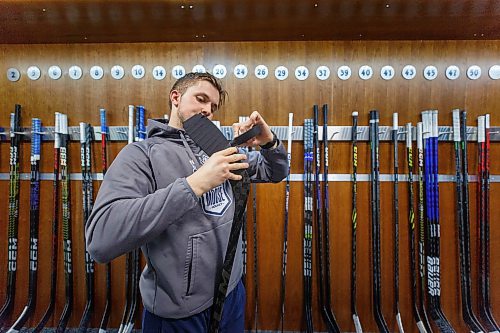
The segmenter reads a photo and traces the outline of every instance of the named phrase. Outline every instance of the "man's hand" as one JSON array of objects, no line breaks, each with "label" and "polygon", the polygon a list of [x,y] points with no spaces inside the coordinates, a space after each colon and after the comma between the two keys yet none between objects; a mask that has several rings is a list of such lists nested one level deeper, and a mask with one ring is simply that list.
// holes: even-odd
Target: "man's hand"
[{"label": "man's hand", "polygon": [[253,111],[248,120],[244,122],[240,123],[234,123],[232,126],[234,138],[245,132],[249,130],[254,126],[261,126],[261,133],[257,136],[249,140],[245,144],[246,146],[250,146],[265,145],[273,140],[273,135],[270,128],[265,121],[258,111]]},{"label": "man's hand", "polygon": [[246,155],[238,153],[238,149],[235,147],[228,148],[213,154],[196,172],[186,178],[188,183],[196,195],[200,196],[221,184],[227,180],[241,180],[242,176],[232,173],[232,171],[249,168],[249,164],[245,162],[238,162],[246,159]]}]

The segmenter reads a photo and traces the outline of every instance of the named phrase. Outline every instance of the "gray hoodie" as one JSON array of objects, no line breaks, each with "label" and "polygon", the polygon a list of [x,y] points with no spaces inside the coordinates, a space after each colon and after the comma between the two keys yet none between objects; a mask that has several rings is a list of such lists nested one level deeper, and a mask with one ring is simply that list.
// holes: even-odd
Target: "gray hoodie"
[{"label": "gray hoodie", "polygon": [[[216,274],[222,265],[234,213],[233,194],[228,181],[206,193],[200,198],[195,195],[185,179],[209,158],[189,137],[184,131],[173,128],[159,121],[150,120],[148,124],[148,139],[125,146],[112,163],[99,190],[94,207],[85,227],[87,247],[90,254],[97,262],[107,262],[140,246],[147,262],[140,279],[140,288],[144,306],[148,311],[165,318],[182,318],[201,312],[212,305]],[[279,182],[287,175],[286,151],[280,142],[276,149],[264,149],[248,153],[248,172],[253,182]],[[228,293],[235,287],[242,274],[241,236],[229,284]]]}]

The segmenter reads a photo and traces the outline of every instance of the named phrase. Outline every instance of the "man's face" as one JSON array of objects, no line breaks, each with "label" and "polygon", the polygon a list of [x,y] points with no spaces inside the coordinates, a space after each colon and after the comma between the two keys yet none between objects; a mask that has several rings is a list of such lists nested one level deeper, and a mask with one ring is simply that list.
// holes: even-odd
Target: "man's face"
[{"label": "man's face", "polygon": [[172,108],[171,121],[176,121],[180,125],[185,121],[194,115],[201,113],[208,118],[212,120],[214,112],[218,109],[220,98],[218,90],[208,81],[198,81],[196,84],[190,87],[181,96],[181,93],[176,91],[172,91],[170,96],[172,103],[173,110]]}]

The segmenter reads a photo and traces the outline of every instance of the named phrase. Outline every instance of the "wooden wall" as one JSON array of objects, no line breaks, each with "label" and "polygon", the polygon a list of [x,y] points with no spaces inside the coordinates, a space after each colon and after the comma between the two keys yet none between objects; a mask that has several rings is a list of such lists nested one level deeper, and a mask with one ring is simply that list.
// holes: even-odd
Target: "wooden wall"
[{"label": "wooden wall", "polygon": [[[294,112],[294,125],[301,125],[304,118],[312,117],[312,104],[330,104],[329,124],[350,125],[352,110],[359,110],[360,125],[368,125],[368,110],[380,109],[381,125],[390,125],[392,112],[398,112],[400,123],[418,122],[421,110],[439,109],[441,125],[450,125],[452,108],[466,108],[469,113],[469,125],[473,126],[477,115],[490,112],[492,126],[500,125],[500,82],[488,78],[487,69],[498,61],[500,42],[496,41],[358,41],[354,42],[279,42],[138,44],[0,45],[0,122],[0,126],[6,128],[15,103],[23,105],[22,125],[29,126],[31,117],[39,117],[45,126],[53,126],[54,112],[68,113],[70,127],[84,121],[99,125],[99,108],[107,108],[109,126],[127,125],[127,104],[145,105],[148,117],[159,117],[168,112],[168,91],[174,81],[170,75],[162,81],[155,81],[150,74],[153,66],[162,65],[169,71],[177,63],[189,70],[198,63],[210,68],[219,62],[230,70],[240,63],[246,64],[251,71],[259,64],[265,64],[273,72],[278,65],[287,65],[291,74],[286,81],[277,81],[272,75],[261,81],[252,75],[240,81],[230,73],[223,81],[229,93],[228,104],[216,117],[225,126],[254,110],[260,110],[271,125],[287,125],[287,113]],[[259,320],[259,329],[278,330],[280,321],[279,288],[283,232],[284,186],[280,185],[258,185]],[[343,331],[354,331],[350,311],[350,248],[351,185],[347,182],[330,183],[332,274],[332,295],[334,312]],[[457,239],[454,211],[454,188],[452,183],[441,183],[440,187],[441,221],[441,263],[442,305],[444,312],[459,333],[467,330],[461,319]],[[303,188],[301,182],[292,182],[291,189],[285,330],[304,330],[302,278]],[[358,229],[358,310],[364,331],[377,331],[372,314],[369,224],[369,182],[361,182],[359,186]],[[27,323],[34,326],[45,311],[50,287],[50,264],[52,182],[42,181],[41,192],[38,301],[35,316]],[[392,184],[386,181],[382,186],[382,275],[383,313],[392,331],[397,329],[393,311]],[[72,192],[75,287],[76,302],[69,326],[77,326],[85,303],[85,293],[81,191],[80,182],[72,181]],[[408,253],[407,206],[407,183],[400,183],[400,287],[402,319],[406,332],[417,332],[411,312]],[[29,181],[22,181],[19,232],[18,284],[14,313],[19,315],[27,297],[29,229]],[[500,228],[496,218],[500,212],[500,184],[491,183],[491,297],[494,316],[500,316],[500,265]],[[8,181],[0,182],[0,301],[5,299],[6,267],[6,236],[8,217]],[[110,325],[118,327],[124,302],[124,257],[113,262],[113,308]],[[350,144],[345,142],[330,143],[330,173],[351,173]],[[381,66],[391,64],[399,74],[405,64],[414,64],[419,74],[409,82],[398,75],[390,81],[383,81],[378,74]],[[253,278],[252,274],[253,242],[249,237],[249,278],[247,288],[247,329],[252,329],[254,320]],[[98,326],[104,303],[104,269],[97,267],[96,311],[91,325]],[[443,142],[440,146],[439,174],[454,174],[452,145]],[[64,305],[64,280],[60,253],[57,305],[54,318],[48,325],[55,326]],[[474,265],[476,249],[475,185],[471,183],[471,245]],[[302,143],[293,142],[292,173],[303,173]],[[392,168],[390,143],[381,143],[381,173],[390,173]],[[52,143],[43,143],[41,172],[52,173]],[[361,142],[358,173],[369,174],[368,145]],[[427,81],[420,75],[424,67],[433,63],[441,73],[435,81]],[[484,74],[474,82],[466,78],[464,69],[473,64],[481,66]],[[8,143],[0,143],[0,172],[8,173]],[[363,64],[371,65],[376,72],[368,82],[358,79],[357,70]],[[462,76],[454,81],[447,80],[442,73],[452,63],[462,69]],[[293,78],[293,69],[300,65],[308,66],[312,74],[305,82]],[[333,73],[327,81],[319,81],[313,75],[318,65],[328,65]],[[354,70],[349,81],[340,81],[336,75],[337,68],[345,63]],[[131,66],[142,63],[148,73],[144,79],[136,80],[129,75]],[[70,80],[66,71],[73,64],[81,65],[85,75],[78,81]],[[113,80],[108,71],[115,64],[121,64],[128,74],[121,80]],[[28,80],[24,72],[32,64],[42,69],[42,77],[37,81]],[[96,63],[106,69],[104,78],[97,81],[90,78],[88,71]],[[17,83],[8,82],[4,73],[11,67],[16,67],[24,74]],[[75,142],[72,148],[71,172],[79,173],[79,144]],[[500,175],[500,167],[493,161],[500,156],[500,145],[492,143],[492,174]],[[55,63],[63,69],[63,77],[56,81],[49,79],[46,72]],[[24,144],[22,156],[22,172],[29,172],[29,144]],[[314,319],[316,330],[324,330],[315,296]],[[475,145],[470,144],[470,173],[475,174]],[[114,157],[122,146],[121,142],[110,145],[110,158]],[[95,145],[95,172],[99,172],[100,150]],[[400,165],[406,166],[402,147]],[[406,173],[406,167],[400,167],[400,173]]]}]

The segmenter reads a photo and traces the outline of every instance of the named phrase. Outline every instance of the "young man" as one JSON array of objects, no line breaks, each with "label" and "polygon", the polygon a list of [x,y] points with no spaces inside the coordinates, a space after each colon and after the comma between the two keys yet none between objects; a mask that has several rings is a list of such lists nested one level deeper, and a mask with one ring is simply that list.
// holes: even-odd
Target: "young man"
[{"label": "young man", "polygon": [[[202,151],[183,129],[183,123],[192,116],[201,113],[210,119],[223,104],[226,94],[218,80],[209,73],[189,73],[174,84],[169,94],[171,111],[169,123],[152,120],[148,121],[148,139],[125,146],[111,165],[100,188],[92,213],[86,225],[87,248],[97,262],[107,262],[140,246],[146,260],[146,266],[141,276],[140,287],[144,307],[143,332],[206,332],[210,322],[210,308],[213,302],[215,280],[224,258],[234,214],[234,199],[229,180],[240,180],[241,176],[232,172],[241,169],[246,169],[252,181],[265,182],[278,182],[286,177],[287,169],[286,151],[259,113],[254,111],[247,122],[232,124],[236,136],[257,125],[261,127],[261,133],[246,144],[261,146],[261,150],[243,154],[233,147],[218,152],[209,157]],[[219,332],[244,332],[245,292],[241,281],[242,271],[241,239],[240,239],[229,285]]]}]

